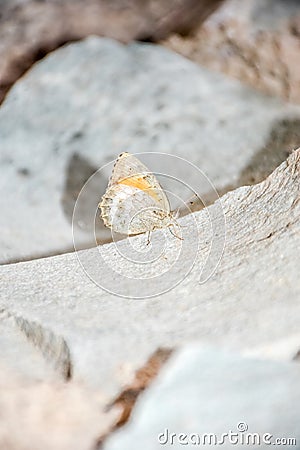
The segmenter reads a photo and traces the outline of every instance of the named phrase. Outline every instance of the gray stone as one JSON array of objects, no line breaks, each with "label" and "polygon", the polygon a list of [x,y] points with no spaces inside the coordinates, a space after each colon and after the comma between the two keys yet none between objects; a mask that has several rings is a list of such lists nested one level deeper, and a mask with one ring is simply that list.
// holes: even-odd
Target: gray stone
[{"label": "gray stone", "polygon": [[[259,94],[235,82],[201,68],[162,47],[142,43],[125,46],[111,40],[92,37],[82,42],[65,46],[36,64],[11,90],[0,110],[0,130],[1,152],[0,162],[1,186],[0,246],[2,262],[12,262],[71,251],[73,247],[71,222],[74,204],[82,186],[93,172],[115,158],[121,151],[142,152],[165,152],[185,158],[199,167],[217,188],[224,192],[238,185],[260,181],[286,157],[286,152],[296,144],[283,147],[281,134],[274,136],[274,132],[283,124],[299,120],[299,108]],[[74,224],[79,248],[87,248],[95,243],[90,236],[90,223],[87,219],[87,211],[96,212],[98,202],[105,189],[110,170],[108,166],[106,171],[101,172],[91,185]],[[192,173],[180,163],[173,165],[158,158],[151,169],[167,174],[171,166],[175,176],[184,182],[197,185],[198,193],[206,195],[212,201],[210,192],[206,193],[207,183],[199,183],[199,172]],[[104,241],[110,238],[110,234],[98,224],[97,235]],[[259,156],[249,177],[244,176],[248,166],[252,167],[255,156]],[[275,155],[266,157],[265,152],[274,149]],[[270,161],[271,167],[265,168],[265,160]]]},{"label": "gray stone", "polygon": [[[54,343],[49,352],[55,355],[60,336],[69,349],[73,380],[80,380],[92,386],[101,386],[109,398],[115,395],[132,380],[134,371],[143,365],[150,355],[159,347],[173,348],[196,339],[205,343],[246,353],[255,352],[262,357],[279,344],[276,357],[280,359],[291,358],[286,347],[292,345],[295,349],[300,323],[300,289],[298,267],[300,236],[299,208],[300,178],[300,150],[296,150],[267,180],[257,185],[241,188],[227,194],[210,207],[180,219],[184,241],[180,241],[162,230],[153,233],[150,246],[145,245],[144,235],[74,253],[28,262],[8,265],[0,267],[1,287],[1,307],[28,323],[26,334],[30,335],[30,323],[34,330],[44,329],[42,336]],[[223,249],[224,221],[217,222],[212,236],[209,218],[216,219],[218,208],[224,211],[226,222],[226,242],[222,258],[218,251]],[[215,264],[205,283],[202,277],[211,246],[215,249],[220,261],[209,258]],[[147,257],[164,246],[165,238],[168,243],[156,259],[157,266]],[[141,260],[135,264],[127,257],[137,253]],[[156,298],[146,299],[141,296],[150,292],[156,293]],[[53,363],[55,367],[63,359],[55,357]],[[166,293],[166,280],[173,282]],[[41,354],[45,355],[45,345],[40,345]],[[117,294],[106,292],[113,289]]]},{"label": "gray stone", "polygon": [[110,437],[104,446],[104,450],[137,450],[141,448],[148,450],[170,448],[178,450],[184,448],[215,448],[219,447],[243,449],[247,445],[252,448],[269,448],[276,444],[276,439],[295,439],[287,444],[287,448],[299,448],[300,433],[299,428],[300,400],[299,378],[300,368],[298,364],[255,360],[244,358],[236,354],[204,349],[199,346],[189,346],[178,353],[167,365],[151,387],[139,398],[130,421],[125,427]]}]

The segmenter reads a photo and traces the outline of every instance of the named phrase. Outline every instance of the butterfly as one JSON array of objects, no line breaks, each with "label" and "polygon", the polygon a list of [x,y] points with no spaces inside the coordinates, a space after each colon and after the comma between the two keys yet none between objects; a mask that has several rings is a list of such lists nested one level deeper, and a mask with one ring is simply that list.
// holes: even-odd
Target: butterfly
[{"label": "butterfly", "polygon": [[[177,225],[176,218],[176,212],[171,211],[169,202],[167,197],[155,176],[138,158],[127,152],[123,152],[117,157],[107,189],[98,206],[101,212],[101,217],[105,225],[118,233],[130,235],[134,235],[148,232],[148,243],[150,242],[149,238],[152,231],[168,227],[175,227]],[[173,232],[169,228],[171,233],[178,238],[183,239]]]}]

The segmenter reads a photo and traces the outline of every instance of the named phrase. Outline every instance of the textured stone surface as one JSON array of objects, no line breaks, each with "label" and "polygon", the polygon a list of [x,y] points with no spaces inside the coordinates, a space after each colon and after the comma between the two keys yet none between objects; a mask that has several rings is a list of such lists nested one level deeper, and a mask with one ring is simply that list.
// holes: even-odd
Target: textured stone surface
[{"label": "textured stone surface", "polygon": [[0,103],[11,85],[37,60],[41,58],[46,54],[67,42],[81,39],[93,34],[115,38],[127,42],[133,39],[160,39],[166,36],[173,30],[182,33],[189,32],[197,23],[203,21],[223,0],[181,0],[175,3],[169,0],[160,1],[156,0],[64,0],[48,0],[44,1],[22,0],[0,0]]},{"label": "textured stone surface", "polygon": [[0,434],[0,445],[1,449],[20,450],[26,449],[37,450],[88,450],[95,448],[100,438],[108,432],[117,420],[119,413],[118,408],[111,408],[109,412],[104,410],[108,400],[97,391],[93,391],[75,383],[44,382],[34,382],[17,377],[14,372],[9,371],[5,366],[1,365],[0,376],[0,407],[1,411]]},{"label": "textured stone surface", "polygon": [[[158,46],[139,44],[124,46],[108,39],[91,38],[86,41],[64,47],[37,64],[12,90],[0,109],[0,132],[1,148],[0,165],[1,193],[0,240],[1,262],[12,262],[71,251],[73,246],[71,228],[73,208],[80,189],[93,172],[125,150],[133,152],[165,152],[185,158],[199,167],[222,193],[237,186],[261,181],[285,159],[290,150],[300,145],[300,109],[256,93],[240,84],[204,70],[178,55]],[[75,224],[80,246],[86,248],[93,244],[88,233],[87,217],[88,211],[95,212],[97,204],[106,187],[109,169],[94,179]],[[166,173],[173,169],[172,175],[191,184],[199,184],[200,174],[181,164],[173,165],[158,158],[151,161],[150,169]],[[214,192],[207,192],[205,182],[196,192],[207,195],[209,202],[215,198]],[[102,239],[108,239],[110,234],[101,227],[98,231]]]},{"label": "textured stone surface", "polygon": [[55,370],[54,366],[48,357],[44,358],[40,351],[30,342],[22,331],[17,322],[18,318],[1,309],[0,318],[0,334],[1,356],[1,363],[7,367],[12,371],[20,372],[26,377],[31,378],[33,374],[36,379],[40,380],[61,378],[61,372]]},{"label": "textured stone surface", "polygon": [[[141,256],[141,263],[136,266],[136,280],[129,277],[135,274],[132,268],[129,276],[122,277],[118,270],[128,271],[129,260],[116,253],[116,245],[110,244],[78,253],[92,277],[100,276],[100,284],[108,284],[123,295],[133,296],[141,278],[144,291],[152,287],[164,289],[163,271],[168,268],[169,260],[177,253],[179,263],[184,269],[187,261],[191,263],[191,271],[180,284],[176,284],[185,273],[173,272],[174,289],[149,300],[121,298],[103,291],[83,272],[75,253],[1,267],[1,306],[13,314],[35,324],[34,331],[38,324],[56,336],[62,336],[70,351],[73,381],[81,380],[105,390],[107,396],[117,395],[132,378],[135,370],[143,365],[149,356],[159,347],[172,348],[195,339],[221,347],[235,349],[246,353],[254,349],[261,357],[265,348],[281,344],[282,352],[278,351],[277,358],[289,358],[286,346],[294,345],[299,332],[300,312],[299,299],[300,289],[298,269],[300,234],[299,210],[300,206],[300,150],[297,150],[265,181],[257,185],[238,189],[225,195],[216,204],[181,219],[182,231],[186,241],[173,240],[158,260],[161,276],[144,278],[149,272],[149,264],[143,264],[143,252]],[[206,283],[199,284],[200,273],[209,251],[210,233],[206,217],[221,203],[226,219],[226,243],[223,256],[216,271]],[[178,250],[181,243],[188,245],[191,235],[193,248],[199,245],[196,261],[190,261]],[[130,242],[143,248],[139,236],[118,243],[117,251],[122,252]],[[153,248],[163,245],[163,230],[153,233]],[[111,259],[104,260],[102,251]],[[222,234],[221,228],[217,228],[218,235]]]},{"label": "textured stone surface", "polygon": [[[275,445],[278,438],[294,438],[296,443],[287,445],[287,448],[298,448],[300,436],[299,427],[300,401],[299,378],[300,366],[295,363],[279,363],[242,358],[238,355],[211,350],[205,350],[198,346],[190,346],[178,353],[165,367],[159,377],[145,394],[141,396],[134,410],[131,421],[122,429],[109,438],[103,448],[107,450],[137,450],[141,448],[148,450],[167,448],[211,448],[222,447],[244,449],[247,437],[252,433],[258,435],[250,437],[249,448],[269,448]],[[230,433],[230,429],[234,435],[222,437],[222,433]],[[201,439],[197,446],[197,436]],[[213,437],[203,435],[212,433]],[[181,432],[187,436],[180,437]]]},{"label": "textured stone surface", "polygon": [[187,38],[174,35],[167,40],[166,45],[193,60],[212,69],[226,73],[266,92],[278,95],[295,102],[300,103],[300,9],[299,2],[292,0],[248,0],[244,2],[237,0],[229,0],[201,26],[197,30],[192,37]]}]

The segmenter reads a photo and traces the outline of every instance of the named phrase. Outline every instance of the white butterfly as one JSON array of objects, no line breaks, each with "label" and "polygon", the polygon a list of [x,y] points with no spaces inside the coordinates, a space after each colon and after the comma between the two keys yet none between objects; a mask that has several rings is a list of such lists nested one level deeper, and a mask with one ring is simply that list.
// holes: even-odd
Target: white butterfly
[{"label": "white butterfly", "polygon": [[[155,176],[134,156],[129,153],[125,152],[120,154],[115,163],[113,170],[107,189],[100,202],[99,206],[104,224],[116,232],[123,234],[132,235],[153,231],[157,229],[168,227],[174,227],[178,224],[175,219],[177,213],[171,212],[168,199]],[[180,239],[182,239],[174,233],[170,232]]]}]

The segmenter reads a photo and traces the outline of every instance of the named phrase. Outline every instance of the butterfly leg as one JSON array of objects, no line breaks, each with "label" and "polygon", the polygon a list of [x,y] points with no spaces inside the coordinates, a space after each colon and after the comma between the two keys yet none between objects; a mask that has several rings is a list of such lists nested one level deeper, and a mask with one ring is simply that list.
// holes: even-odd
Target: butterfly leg
[{"label": "butterfly leg", "polygon": [[150,239],[151,231],[150,229],[147,233],[147,240],[146,245],[148,246],[150,244],[151,240]]},{"label": "butterfly leg", "polygon": [[180,240],[184,240],[185,239],[181,237],[175,233],[171,230],[171,227],[174,227],[174,224],[170,224],[169,226],[169,230],[172,235]]},{"label": "butterfly leg", "polygon": [[153,226],[151,230],[148,231],[148,234],[147,245],[151,244],[150,243],[150,238],[151,232],[155,231],[157,228],[156,226]]}]

